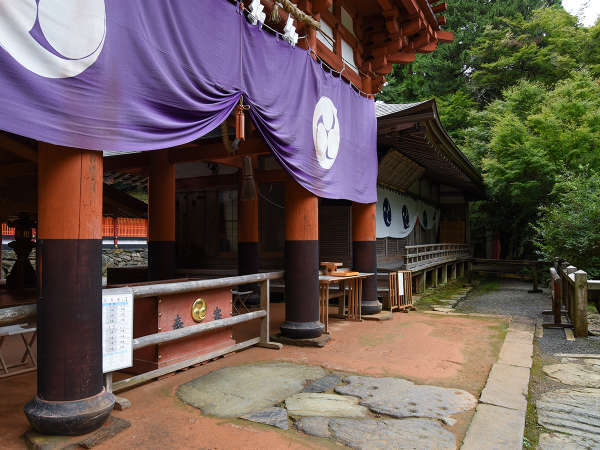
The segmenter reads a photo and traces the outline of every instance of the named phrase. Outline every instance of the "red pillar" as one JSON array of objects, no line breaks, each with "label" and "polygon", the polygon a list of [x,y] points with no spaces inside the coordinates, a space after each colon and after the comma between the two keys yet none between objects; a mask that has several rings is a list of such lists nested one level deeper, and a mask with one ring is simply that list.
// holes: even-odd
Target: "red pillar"
[{"label": "red pillar", "polygon": [[281,326],[282,335],[291,338],[317,338],[323,333],[323,325],[319,320],[318,257],[319,253],[318,238],[318,198],[294,181],[290,181],[286,184],[285,203],[285,276],[286,320]]},{"label": "red pillar", "polygon": [[25,406],[25,414],[34,428],[44,434],[76,435],[87,433],[101,426],[109,415],[114,403],[114,396],[104,390],[102,380],[101,268],[102,260],[102,193],[103,167],[102,153],[61,147],[40,143],[38,155],[38,303],[38,385],[37,396]]},{"label": "red pillar", "polygon": [[163,280],[175,277],[175,165],[169,162],[168,150],[151,151],[151,157],[149,184],[148,241],[148,260],[149,280]]},{"label": "red pillar", "polygon": [[376,203],[367,204],[353,203],[352,211],[353,251],[353,269],[365,273],[372,273],[376,274],[363,280],[362,304],[361,314],[366,315],[377,314],[382,310],[382,306],[377,297],[377,280],[376,276],[377,270],[376,239]]}]

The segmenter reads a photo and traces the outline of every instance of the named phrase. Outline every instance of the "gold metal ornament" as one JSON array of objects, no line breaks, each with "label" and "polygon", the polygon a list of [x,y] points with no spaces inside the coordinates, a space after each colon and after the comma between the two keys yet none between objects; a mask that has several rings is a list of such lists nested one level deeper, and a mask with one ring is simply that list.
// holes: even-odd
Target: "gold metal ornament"
[{"label": "gold metal ornament", "polygon": [[207,306],[206,302],[203,298],[199,298],[194,301],[192,308],[192,317],[195,322],[202,322],[205,318],[207,314]]}]

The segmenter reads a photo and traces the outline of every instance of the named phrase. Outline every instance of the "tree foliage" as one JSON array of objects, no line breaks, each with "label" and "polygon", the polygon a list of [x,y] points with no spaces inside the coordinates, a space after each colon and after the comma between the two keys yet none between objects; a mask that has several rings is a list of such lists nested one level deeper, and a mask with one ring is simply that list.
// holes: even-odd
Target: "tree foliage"
[{"label": "tree foliage", "polygon": [[550,204],[540,208],[541,218],[534,227],[536,234],[535,242],[540,252],[548,261],[552,261],[556,258],[566,260],[575,266],[588,272],[588,278],[600,278],[600,211],[600,171],[585,169],[578,173],[570,172],[560,178],[554,189],[556,200]]}]

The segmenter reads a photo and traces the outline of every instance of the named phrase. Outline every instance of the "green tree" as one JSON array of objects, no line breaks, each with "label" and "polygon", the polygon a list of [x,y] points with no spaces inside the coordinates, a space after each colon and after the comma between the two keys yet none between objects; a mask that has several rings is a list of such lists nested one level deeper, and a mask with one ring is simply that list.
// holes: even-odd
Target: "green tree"
[{"label": "green tree", "polygon": [[557,0],[452,0],[445,14],[447,21],[445,28],[455,33],[455,40],[451,43],[440,45],[433,53],[418,55],[415,61],[408,65],[396,65],[393,72],[387,78],[387,83],[377,98],[390,103],[400,103],[416,101],[448,95],[460,90],[468,90],[472,68],[469,52],[478,37],[487,25],[499,23],[503,18],[530,17],[535,8],[561,3]]},{"label": "green tree", "polygon": [[467,153],[482,168],[490,199],[475,206],[473,219],[477,219],[480,230],[487,229],[499,234],[503,243],[503,254],[510,257],[530,255],[533,250],[530,224],[536,224],[539,207],[547,204],[553,200],[557,175],[566,168],[575,172],[585,165],[594,170],[600,170],[600,116],[600,84],[587,71],[573,73],[569,79],[558,82],[554,89],[548,90],[542,83],[523,81],[503,92],[504,100],[496,100],[483,111],[474,116],[476,125],[465,132]]},{"label": "green tree", "polygon": [[577,19],[559,7],[543,8],[534,11],[531,18],[527,19],[520,17],[503,19],[498,26],[488,26],[477,40],[476,45],[470,52],[470,63],[473,68],[471,88],[475,91],[479,103],[486,103],[501,96],[502,91],[523,79],[540,82],[550,87],[560,80],[568,77],[569,73],[576,69],[586,67],[589,61],[595,61],[600,55],[600,45],[590,39],[591,30],[578,26]]},{"label": "green tree", "polygon": [[557,258],[566,260],[577,267],[586,271],[591,279],[600,277],[600,208],[600,172],[587,169],[576,173],[571,172],[561,177],[554,190],[556,201],[540,209],[541,217],[534,229],[536,233],[535,242],[542,256],[550,262]]}]

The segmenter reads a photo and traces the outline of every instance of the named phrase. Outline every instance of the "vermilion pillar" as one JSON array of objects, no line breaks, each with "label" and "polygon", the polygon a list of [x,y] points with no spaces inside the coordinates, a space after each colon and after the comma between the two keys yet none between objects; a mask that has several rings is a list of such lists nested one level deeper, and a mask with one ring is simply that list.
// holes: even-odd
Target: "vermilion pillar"
[{"label": "vermilion pillar", "polygon": [[[259,272],[259,260],[258,241],[259,237],[258,228],[258,200],[256,196],[252,199],[243,199],[241,194],[242,190],[240,188],[238,200],[238,271],[239,275],[255,274]],[[251,296],[247,301],[251,304],[257,304],[259,301],[256,285],[248,285],[243,288],[254,290],[256,294]]]},{"label": "vermilion pillar", "polygon": [[151,158],[149,184],[149,204],[148,221],[149,225],[148,252],[148,262],[149,280],[163,280],[175,277],[175,166],[169,161],[168,150],[159,150],[151,152]]},{"label": "vermilion pillar", "polygon": [[103,176],[102,153],[54,146],[40,142],[38,156],[38,247],[37,251],[38,285],[37,319],[38,333],[38,395],[25,406],[25,414],[34,428],[44,434],[74,435],[87,433],[101,426],[109,415],[114,403],[114,396],[104,390],[102,380],[102,306],[101,302],[102,224],[102,186]]},{"label": "vermilion pillar", "polygon": [[382,310],[382,306],[377,297],[377,281],[376,228],[376,203],[366,204],[353,203],[352,214],[353,254],[353,266],[354,270],[365,273],[372,273],[376,274],[363,280],[362,304],[361,313],[365,315],[377,314]]},{"label": "vermilion pillar", "polygon": [[286,320],[280,327],[283,336],[296,339],[313,338],[319,337],[323,331],[323,325],[319,320],[318,256],[319,252],[318,241],[318,198],[294,181],[290,181],[286,184],[285,203],[285,274]]}]

